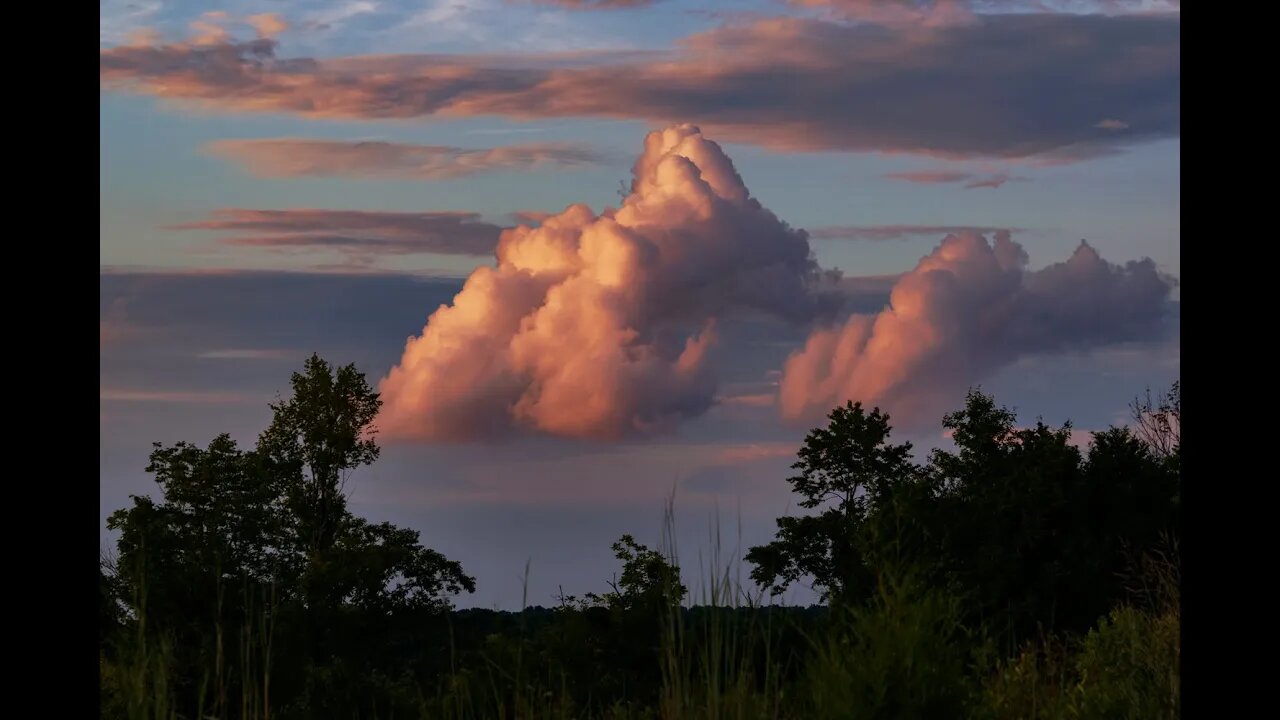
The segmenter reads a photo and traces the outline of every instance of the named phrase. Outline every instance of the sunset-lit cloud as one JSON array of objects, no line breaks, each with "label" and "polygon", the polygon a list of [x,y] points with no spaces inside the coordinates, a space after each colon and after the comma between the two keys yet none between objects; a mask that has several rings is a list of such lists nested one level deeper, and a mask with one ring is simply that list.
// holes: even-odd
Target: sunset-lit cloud
[{"label": "sunset-lit cloud", "polygon": [[395,212],[309,209],[267,210],[230,208],[213,211],[206,220],[169,226],[169,229],[215,231],[233,234],[218,241],[221,245],[260,248],[279,251],[338,251],[358,258],[371,256],[432,253],[453,255],[482,256],[492,254],[502,227],[478,220],[479,214],[467,212]]},{"label": "sunset-lit cloud", "polygon": [[635,167],[631,191],[620,207],[596,215],[584,205],[573,205],[534,228],[523,226],[504,231],[497,252],[497,266],[477,268],[451,304],[433,312],[420,336],[409,339],[400,361],[379,384],[385,403],[379,419],[384,438],[450,441],[498,438],[520,431],[605,440],[667,431],[682,419],[701,414],[713,405],[717,380],[711,360],[718,319],[742,312],[763,312],[798,320],[812,315],[817,306],[808,286],[817,272],[805,234],[787,226],[752,198],[727,155],[693,126],[684,125],[649,134]]},{"label": "sunset-lit cloud", "polygon": [[884,176],[889,179],[921,184],[941,184],[962,182],[973,178],[973,173],[962,171],[910,171],[888,173]]},{"label": "sunset-lit cloud", "polygon": [[542,167],[580,168],[601,162],[602,156],[588,146],[563,143],[535,143],[476,149],[370,141],[353,142],[294,138],[223,140],[205,145],[205,152],[233,161],[257,176],[273,178],[334,176],[364,179],[440,180],[506,170],[530,170]]},{"label": "sunset-lit cloud", "polygon": [[993,243],[977,233],[951,234],[892,288],[889,306],[877,314],[853,314],[844,324],[818,329],[785,363],[779,397],[782,414],[792,421],[807,421],[848,400],[884,407],[903,423],[935,422],[937,412],[955,401],[964,388],[1023,356],[1085,350],[1111,343],[1151,338],[1159,332],[1173,281],[1159,274],[1150,259],[1116,266],[1104,261],[1091,246],[1083,242],[1068,260],[1033,272],[1026,269],[1026,252],[1004,232],[995,233]]},{"label": "sunset-lit cloud", "polygon": [[249,16],[245,18],[245,22],[256,31],[259,37],[267,38],[274,37],[288,30],[290,26],[283,16],[277,13],[264,13]]},{"label": "sunset-lit cloud", "polygon": [[918,184],[944,184],[963,183],[964,189],[987,188],[997,188],[1010,181],[1024,181],[1028,178],[1014,176],[1004,173],[978,174],[966,171],[942,170],[926,170],[888,173],[884,176],[888,179],[908,182]]},{"label": "sunset-lit cloud", "polygon": [[[925,154],[945,158],[1042,158],[1059,162],[1079,161],[1149,140],[1175,137],[1179,134],[1180,26],[1176,16],[1118,16],[1030,13],[980,16],[977,22],[941,26],[923,34],[900,28],[783,17],[722,27],[687,37],[667,53],[576,53],[501,58],[470,55],[413,55],[285,59],[272,39],[117,46],[100,52],[100,78],[103,89],[139,92],[225,111],[279,113],[342,119],[490,116],[511,118],[586,117],[696,122],[723,139],[785,150],[843,150]],[[1098,128],[1099,118],[1126,117],[1126,129]]]},{"label": "sunset-lit cloud", "polygon": [[792,6],[827,10],[843,19],[868,24],[915,27],[926,29],[976,23],[978,19],[968,0],[787,0]]}]

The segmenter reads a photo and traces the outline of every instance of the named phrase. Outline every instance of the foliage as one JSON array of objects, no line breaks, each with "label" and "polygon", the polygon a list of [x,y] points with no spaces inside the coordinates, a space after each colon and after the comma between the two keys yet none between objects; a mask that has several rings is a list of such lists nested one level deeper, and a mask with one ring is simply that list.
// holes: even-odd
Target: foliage
[{"label": "foliage", "polygon": [[[342,489],[349,472],[378,458],[372,423],[381,401],[354,366],[335,368],[314,355],[291,380],[292,396],[273,405],[273,420],[252,450],[242,450],[228,434],[219,435],[203,448],[188,442],[154,446],[147,469],[159,485],[161,498],[134,497],[132,507],[112,513],[107,526],[119,532],[115,571],[102,579],[104,621],[118,604],[138,628],[145,609],[145,635],[134,646],[161,634],[172,638],[174,683],[188,707],[212,695],[217,712],[249,683],[269,684],[273,634],[287,640],[289,666],[275,678],[277,690],[303,692],[313,678],[311,658],[331,656],[353,625],[371,631],[387,614],[448,610],[448,596],[476,588],[459,564],[419,544],[419,532],[352,516]],[[199,669],[207,664],[216,668],[204,678]]]},{"label": "foliage", "polygon": [[872,595],[875,568],[886,563],[907,563],[924,573],[928,583],[954,591],[963,599],[966,623],[986,625],[1011,644],[1045,629],[1085,630],[1124,596],[1119,574],[1134,557],[1151,548],[1164,534],[1177,532],[1179,487],[1176,442],[1170,456],[1125,427],[1095,433],[1087,455],[1073,445],[1070,423],[1056,429],[1040,422],[1029,428],[1017,428],[1015,414],[976,390],[968,395],[964,408],[943,418],[956,450],[935,450],[924,467],[911,465],[908,445],[890,445],[888,418],[877,409],[868,414],[857,403],[833,410],[828,427],[810,431],[795,467],[802,473],[790,481],[803,509],[821,509],[817,514],[779,518],[777,539],[748,553],[753,580],[776,591],[807,576],[836,602],[860,603]]},{"label": "foliage", "polygon": [[791,467],[800,473],[788,479],[795,493],[803,497],[798,503],[803,509],[823,509],[818,515],[778,518],[778,539],[766,545],[752,548],[745,558],[756,566],[751,577],[777,595],[805,575],[813,578],[815,586],[823,589],[824,600],[868,590],[872,579],[867,570],[865,526],[869,512],[890,501],[897,486],[911,482],[917,471],[910,461],[911,444],[889,445],[889,418],[877,408],[867,414],[860,403],[850,403],[831,412],[828,427],[810,430],[798,454],[799,460]]},{"label": "foliage", "polygon": [[1014,413],[977,391],[943,421],[955,445],[915,464],[909,444],[893,444],[888,415],[849,402],[806,436],[789,483],[806,515],[780,519],[774,541],[748,551],[752,580],[767,593],[810,579],[826,595],[827,605],[804,608],[759,605],[721,566],[716,544],[708,594],[690,608],[673,546],[654,551],[625,534],[612,547],[622,569],[602,595],[562,596],[557,608],[526,607],[521,613],[451,609],[450,597],[476,587],[459,564],[420,544],[419,532],[354,516],[342,491],[350,473],[378,458],[372,425],[380,402],[361,374],[312,357],[292,379],[292,396],[273,405],[273,422],[249,450],[222,434],[206,445],[156,445],[148,467],[160,489],[159,498],[137,497],[108,521],[120,534],[114,558],[99,563],[101,716],[109,718],[512,718],[783,720],[835,718],[1177,718],[1180,713],[1179,670],[1180,403],[1178,385],[1160,399],[1135,402],[1134,426],[1097,431],[1084,451],[1073,442],[1070,425],[1018,427]]}]

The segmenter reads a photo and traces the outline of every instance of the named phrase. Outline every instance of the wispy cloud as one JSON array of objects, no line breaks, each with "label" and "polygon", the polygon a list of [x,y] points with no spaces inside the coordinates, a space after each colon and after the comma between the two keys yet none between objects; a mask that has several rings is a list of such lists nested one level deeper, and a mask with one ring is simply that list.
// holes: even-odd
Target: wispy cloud
[{"label": "wispy cloud", "polygon": [[948,235],[968,232],[983,235],[1000,231],[1023,232],[1019,229],[1006,227],[988,227],[957,225],[953,226],[943,225],[862,225],[828,226],[820,227],[809,230],[810,237],[817,239],[887,241],[924,236],[938,238]]},{"label": "wispy cloud", "polygon": [[646,7],[661,0],[506,0],[512,4],[528,4],[550,6],[574,10],[613,10]]},{"label": "wispy cloud", "polygon": [[964,189],[987,188],[997,188],[1010,181],[1024,181],[1029,179],[1004,173],[979,174],[969,171],[947,170],[924,170],[920,171],[894,172],[885,174],[885,178],[919,184],[954,184],[963,183]]},{"label": "wispy cloud", "polygon": [[257,176],[278,178],[335,176],[364,179],[440,180],[508,170],[528,170],[546,166],[567,169],[589,166],[602,161],[602,155],[587,145],[564,143],[536,143],[477,149],[371,141],[355,142],[293,138],[222,140],[205,145],[206,152],[233,161]]},{"label": "wispy cloud", "polygon": [[502,230],[500,226],[479,220],[479,214],[468,212],[397,212],[307,209],[267,210],[230,208],[213,211],[207,220],[168,226],[168,229],[227,232],[233,234],[218,241],[222,245],[265,248],[280,251],[340,251],[359,264],[368,264],[373,256],[433,253],[450,255],[481,256],[492,254]]},{"label": "wispy cloud", "polygon": [[[656,58],[640,54],[576,53],[512,57],[449,55],[281,58],[272,39],[204,44],[196,42],[112,47],[100,53],[100,78],[103,89],[141,92],[227,111],[282,113],[345,119],[398,119],[431,116],[497,116],[524,120],[561,117],[695,121],[726,139],[788,150],[838,150],[913,153],[945,158],[1045,158],[1067,163],[1112,152],[1138,142],[1178,136],[1180,125],[1180,24],[1177,17],[1040,14],[982,15],[980,22],[938,27],[930,32],[782,17],[718,28],[683,39],[676,49]],[[1124,117],[1128,129],[1097,128],[1098,118]]]},{"label": "wispy cloud", "polygon": [[200,405],[230,405],[265,404],[268,398],[240,392],[226,392],[170,391],[146,389],[101,388],[100,393],[100,401],[114,403],[154,403]]}]

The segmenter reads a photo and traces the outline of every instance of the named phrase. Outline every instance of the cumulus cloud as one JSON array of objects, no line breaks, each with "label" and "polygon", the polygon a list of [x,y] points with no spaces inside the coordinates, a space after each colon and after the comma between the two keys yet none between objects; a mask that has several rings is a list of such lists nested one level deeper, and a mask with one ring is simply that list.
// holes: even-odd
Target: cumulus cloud
[{"label": "cumulus cloud", "polygon": [[376,255],[399,255],[427,253],[472,256],[482,256],[492,254],[502,228],[497,225],[481,221],[478,214],[469,212],[400,212],[304,209],[270,210],[229,208],[216,210],[206,220],[169,226],[168,229],[217,231],[235,233],[219,240],[219,244],[276,250],[304,251],[337,250],[356,260],[365,261]]},{"label": "cumulus cloud", "polygon": [[[951,158],[1035,158],[1077,161],[1149,140],[1177,137],[1180,127],[1180,24],[1176,16],[1118,16],[1033,13],[981,15],[977,22],[945,25],[920,34],[913,27],[776,18],[717,28],[682,39],[675,49],[662,53],[578,53],[503,57],[464,55],[412,55],[282,59],[273,39],[118,46],[100,52],[100,79],[103,89],[139,92],[227,111],[281,113],[340,119],[399,119],[432,116],[493,116],[526,120],[553,117],[595,117],[673,122],[693,121],[724,139],[787,150],[883,151]],[[1124,117],[1131,127],[1123,133],[1096,127],[1100,118]]]},{"label": "cumulus cloud", "polygon": [[1068,260],[1034,272],[1026,269],[1027,255],[1007,232],[996,232],[992,243],[976,232],[949,234],[935,250],[896,282],[887,308],[876,314],[853,314],[844,324],[814,330],[803,347],[785,361],[778,402],[785,419],[807,422],[849,399],[886,408],[901,422],[936,421],[936,413],[954,402],[967,385],[1024,356],[1085,350],[1102,345],[1151,337],[1159,330],[1172,284],[1149,259],[1118,266],[1106,262],[1084,241]]},{"label": "cumulus cloud", "polygon": [[601,155],[588,146],[565,143],[535,143],[476,149],[372,141],[354,142],[293,138],[217,140],[205,146],[206,152],[235,162],[257,176],[278,178],[308,176],[335,176],[365,179],[440,180],[511,169],[525,170],[546,166],[576,168],[601,162]]},{"label": "cumulus cloud", "polygon": [[662,432],[682,419],[704,413],[714,402],[717,381],[710,359],[717,320],[732,314],[760,312],[793,319],[809,317],[818,309],[809,287],[817,272],[804,231],[793,230],[752,198],[729,158],[694,126],[682,125],[649,134],[634,166],[632,188],[620,207],[595,214],[584,205],[573,205],[534,228],[522,225],[502,232],[495,266],[476,269],[452,303],[433,312],[421,335],[409,339],[399,362],[379,384],[385,403],[379,421],[384,437],[430,441],[462,441],[495,438],[522,431],[583,438],[608,439]]}]

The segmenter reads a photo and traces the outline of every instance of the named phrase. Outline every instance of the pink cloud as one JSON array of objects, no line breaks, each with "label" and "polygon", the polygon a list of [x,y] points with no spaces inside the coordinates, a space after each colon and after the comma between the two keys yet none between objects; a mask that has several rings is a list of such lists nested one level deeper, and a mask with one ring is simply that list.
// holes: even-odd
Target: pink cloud
[{"label": "pink cloud", "polygon": [[275,139],[223,140],[205,145],[206,152],[233,161],[258,176],[277,178],[312,176],[336,176],[367,179],[441,180],[504,170],[527,170],[545,166],[577,168],[599,163],[602,157],[589,147],[570,144],[538,143],[479,149],[380,142],[352,142],[290,138]]},{"label": "pink cloud", "polygon": [[421,335],[409,339],[400,361],[379,384],[385,403],[379,421],[384,437],[403,440],[460,441],[495,438],[522,431],[601,440],[668,431],[681,419],[704,413],[715,401],[716,377],[710,359],[717,318],[738,311],[762,311],[794,319],[814,307],[807,287],[816,270],[805,235],[788,227],[751,197],[729,158],[694,126],[684,125],[649,134],[634,168],[631,191],[620,207],[595,215],[584,205],[573,205],[534,228],[523,226],[504,231],[497,250],[497,266],[476,269],[452,303],[433,312]]},{"label": "pink cloud", "polygon": [[255,30],[259,37],[267,38],[274,37],[288,30],[289,24],[279,13],[265,13],[248,16],[244,21]]},{"label": "pink cloud", "polygon": [[973,177],[972,173],[960,171],[911,171],[909,172],[898,172],[885,174],[885,178],[921,184],[933,184],[954,183],[964,181]]},{"label": "pink cloud", "polygon": [[[693,121],[726,139],[786,150],[876,151],[921,154],[944,158],[1045,158],[1067,163],[1115,151],[1126,144],[1179,135],[1180,26],[1176,17],[1114,17],[1039,13],[983,15],[977,23],[945,24],[921,34],[908,25],[884,27],[793,18],[775,18],[721,27],[685,38],[670,52],[548,54],[511,57],[464,55],[416,55],[281,59],[274,40],[263,38],[112,47],[99,52],[102,89],[138,92],[221,111],[275,113],[339,119],[389,119],[489,116],[511,118],[594,117],[667,123]],[[1111,115],[1122,116],[1143,132],[1099,133],[1092,125]],[[1045,73],[1045,68],[1072,67],[1071,73]]]},{"label": "pink cloud", "polygon": [[451,211],[439,212],[401,212],[301,209],[271,210],[228,208],[214,211],[206,220],[169,226],[168,229],[228,232],[236,234],[219,240],[220,244],[282,251],[313,252],[330,250],[342,252],[359,264],[367,264],[372,256],[432,253],[471,256],[482,256],[492,254],[502,227],[479,220],[477,213]]},{"label": "pink cloud", "polygon": [[919,236],[944,236],[949,234],[966,233],[988,234],[1001,231],[1010,232],[1021,232],[1017,229],[990,227],[932,225],[852,225],[848,226],[826,226],[809,230],[810,237],[820,239],[868,240],[873,241],[898,240]]},{"label": "pink cloud", "polygon": [[877,314],[853,314],[843,324],[817,329],[785,363],[779,398],[783,418],[806,423],[848,400],[881,406],[907,424],[932,422],[970,384],[1023,356],[1087,349],[1120,341],[1141,339],[1157,332],[1173,282],[1159,274],[1149,259],[1119,267],[1103,261],[1094,249],[1083,242],[1068,260],[1037,271],[1026,271],[1027,254],[1006,232],[998,232],[992,242],[975,232],[950,235],[891,289],[889,306]]},{"label": "pink cloud", "polygon": [[1006,173],[996,173],[983,176],[967,171],[937,170],[898,172],[885,174],[885,178],[920,184],[939,184],[962,183],[965,189],[986,188],[997,188],[1009,181],[1024,181],[1028,178],[1012,176]]}]

